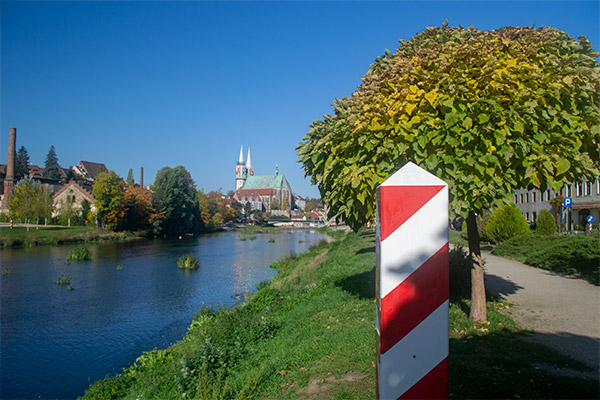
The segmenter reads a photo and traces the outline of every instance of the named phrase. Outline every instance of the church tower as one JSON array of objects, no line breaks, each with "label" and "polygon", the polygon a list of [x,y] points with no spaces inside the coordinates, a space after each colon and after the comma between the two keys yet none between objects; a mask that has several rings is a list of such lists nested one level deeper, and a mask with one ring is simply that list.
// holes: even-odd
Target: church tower
[{"label": "church tower", "polygon": [[248,172],[248,170],[243,160],[243,146],[241,146],[240,150],[239,159],[236,165],[236,185],[235,189],[236,191],[240,189],[244,184],[246,180]]}]

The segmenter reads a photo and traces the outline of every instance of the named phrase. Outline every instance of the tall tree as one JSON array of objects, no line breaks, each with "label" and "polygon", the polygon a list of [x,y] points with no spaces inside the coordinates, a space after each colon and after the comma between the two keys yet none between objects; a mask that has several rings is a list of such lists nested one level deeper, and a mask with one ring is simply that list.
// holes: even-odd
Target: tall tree
[{"label": "tall tree", "polygon": [[52,145],[49,150],[48,154],[46,156],[45,161],[45,165],[44,170],[41,177],[58,180],[61,178],[60,167],[58,163],[58,158],[54,146]]},{"label": "tall tree", "polygon": [[449,28],[446,22],[441,28],[428,28],[408,41],[403,41],[394,54],[387,52],[376,59],[353,96],[334,101],[335,113],[315,122],[298,147],[299,160],[329,207],[329,216],[340,218],[356,229],[375,217],[375,188],[410,159],[450,184],[450,213],[467,217],[469,248],[474,261],[471,320],[486,321],[485,291],[476,214],[510,201],[514,189],[521,187],[545,189],[547,185],[557,190],[564,184],[585,176],[589,178],[598,177],[600,169],[600,71],[596,53],[587,39],[581,35],[577,40],[554,28],[504,28],[487,32],[470,28]]},{"label": "tall tree", "polygon": [[23,146],[21,146],[18,151],[15,158],[15,163],[14,170],[15,178],[18,182],[29,174],[29,162],[30,158],[28,154],[27,149]]},{"label": "tall tree", "polygon": [[128,172],[128,174],[126,179],[126,183],[129,185],[133,185],[134,183],[133,169],[132,171],[131,167]]},{"label": "tall tree", "polygon": [[113,214],[115,218],[113,222],[115,230],[141,231],[145,231],[149,232],[152,228],[154,223],[162,218],[161,214],[157,213],[152,202],[152,195],[150,191],[133,185],[128,185],[124,193],[122,200],[118,206],[118,210]]},{"label": "tall tree", "polygon": [[165,217],[160,221],[159,226],[160,233],[169,236],[175,236],[187,233],[198,233],[200,224],[200,218],[198,204],[198,196],[194,182],[189,172],[182,166],[178,166],[174,168],[166,167],[158,171],[155,180],[154,185],[152,185],[153,199]]},{"label": "tall tree", "polygon": [[92,189],[92,194],[96,200],[96,216],[101,225],[112,229],[116,229],[124,215],[123,201],[124,191],[124,185],[122,179],[113,171],[96,174],[95,180]]}]

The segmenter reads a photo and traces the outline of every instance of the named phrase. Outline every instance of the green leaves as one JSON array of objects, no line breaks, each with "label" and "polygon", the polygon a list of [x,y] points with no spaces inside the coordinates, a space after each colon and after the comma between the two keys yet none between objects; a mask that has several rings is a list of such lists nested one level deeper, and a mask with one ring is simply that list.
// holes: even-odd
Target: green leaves
[{"label": "green leaves", "polygon": [[330,210],[330,217],[338,217],[355,229],[373,219],[376,187],[408,160],[413,161],[450,183],[453,212],[466,215],[469,210],[479,211],[505,202],[519,186],[558,185],[584,176],[597,177],[600,171],[600,68],[593,50],[553,28],[505,28],[487,32],[470,29],[445,27],[429,29],[404,43],[392,54],[384,58],[385,66],[371,69],[363,78],[361,84],[352,96],[334,102],[334,115],[326,115],[322,121],[316,121],[297,148],[300,162],[313,183],[317,184]]}]

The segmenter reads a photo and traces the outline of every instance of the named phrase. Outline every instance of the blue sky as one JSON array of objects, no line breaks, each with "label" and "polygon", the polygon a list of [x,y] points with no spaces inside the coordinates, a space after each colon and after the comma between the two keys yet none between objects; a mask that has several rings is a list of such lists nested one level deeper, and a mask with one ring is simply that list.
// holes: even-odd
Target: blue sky
[{"label": "blue sky", "polygon": [[157,171],[165,166],[184,165],[191,173],[199,189],[228,191],[234,188],[235,165],[241,145],[251,149],[255,174],[274,173],[276,163],[297,194],[318,198],[318,191],[305,177],[294,150],[314,120],[331,111],[332,100],[352,93],[375,58],[387,49],[396,50],[400,39],[407,40],[428,26],[439,26],[447,19],[451,26],[464,25],[486,30],[509,26],[553,26],[575,37],[585,35],[599,51],[599,1],[509,1],[267,2],[74,2],[1,2],[1,48],[0,163],[6,162],[9,127],[17,127],[17,147],[26,146],[32,163],[42,166],[51,144],[55,146],[61,166],[68,167],[82,160],[102,162],[125,178],[131,167],[138,182],[140,167],[144,167],[145,184],[152,183]]}]

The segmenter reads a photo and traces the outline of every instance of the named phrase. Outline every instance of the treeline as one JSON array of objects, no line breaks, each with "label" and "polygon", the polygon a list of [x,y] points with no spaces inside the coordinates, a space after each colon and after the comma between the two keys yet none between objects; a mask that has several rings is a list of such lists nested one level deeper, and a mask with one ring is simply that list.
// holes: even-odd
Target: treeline
[{"label": "treeline", "polygon": [[94,182],[92,194],[96,200],[94,214],[98,224],[115,231],[140,231],[150,235],[157,235],[170,237],[216,230],[224,222],[235,220],[240,216],[240,206],[236,203],[232,204],[231,198],[220,193],[212,191],[206,194],[201,190],[197,190],[195,183],[190,174],[183,166],[165,167],[158,171],[153,185],[148,189],[131,184],[127,184],[113,171],[100,174]]},{"label": "treeline", "polygon": [[69,199],[56,214],[52,202],[52,196],[48,188],[30,177],[25,177],[15,185],[9,204],[10,218],[23,222],[40,223],[48,222],[77,225],[96,225],[115,231],[134,231],[150,236],[165,236],[170,237],[216,230],[222,223],[239,219],[242,206],[238,203],[232,203],[231,196],[213,191],[206,193],[202,190],[198,190],[189,172],[182,166],[173,167],[165,167],[158,172],[153,185],[147,189],[134,184],[132,180],[125,181],[113,171],[102,172],[96,175],[92,190],[92,194],[96,201],[93,205],[84,200],[79,206]]}]

